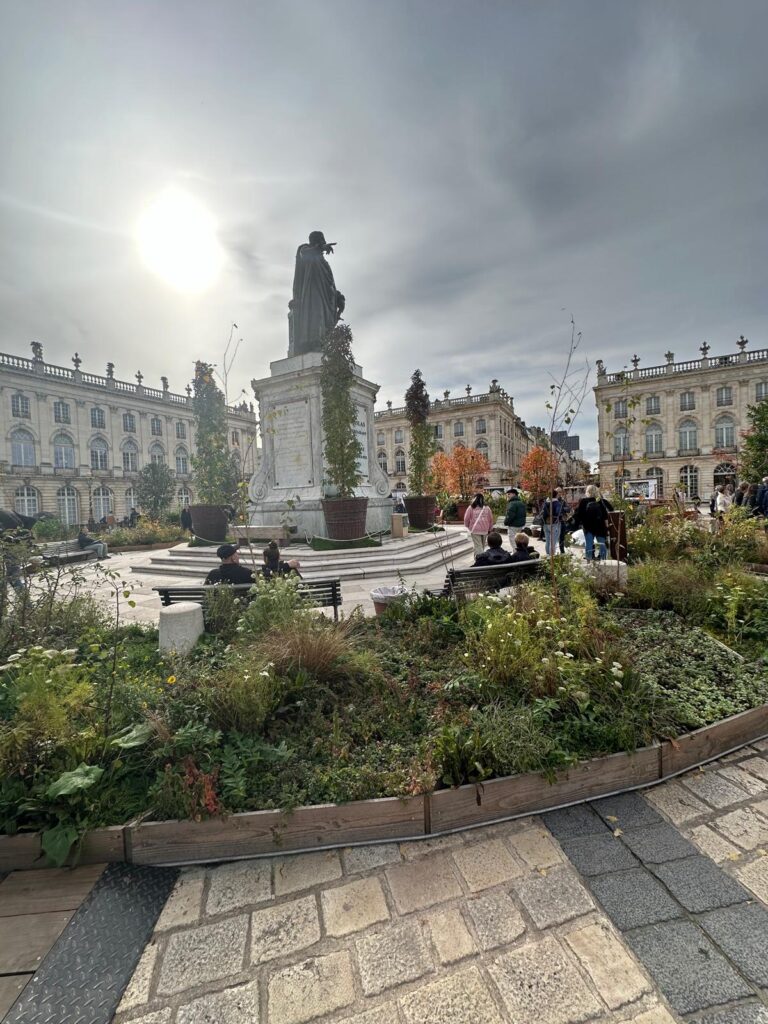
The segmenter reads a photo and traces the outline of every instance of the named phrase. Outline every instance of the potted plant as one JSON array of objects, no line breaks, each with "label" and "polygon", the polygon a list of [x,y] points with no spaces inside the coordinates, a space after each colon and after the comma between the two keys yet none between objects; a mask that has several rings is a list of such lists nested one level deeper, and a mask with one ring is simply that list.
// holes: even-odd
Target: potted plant
[{"label": "potted plant", "polygon": [[339,324],[326,333],[323,343],[321,372],[322,422],[324,438],[325,490],[322,506],[329,538],[340,540],[358,539],[365,535],[368,498],[356,497],[354,491],[364,479],[359,469],[359,461],[363,454],[363,447],[356,433],[357,411],[352,394],[354,378],[354,361],[351,348],[352,334],[348,324]]},{"label": "potted plant", "polygon": [[226,539],[228,524],[227,506],[233,506],[237,489],[237,469],[229,452],[224,396],[215,383],[212,365],[198,360],[195,365],[193,409],[195,421],[196,452],[191,458],[194,481],[198,503],[190,505],[193,533],[202,539],[213,542],[220,542]]},{"label": "potted plant", "polygon": [[435,504],[435,494],[430,492],[432,483],[429,465],[431,459],[435,452],[435,444],[428,422],[430,407],[430,399],[420,370],[416,369],[412,375],[410,385],[405,394],[405,410],[410,429],[408,495],[404,500],[411,525],[418,529],[426,529],[434,524]]}]

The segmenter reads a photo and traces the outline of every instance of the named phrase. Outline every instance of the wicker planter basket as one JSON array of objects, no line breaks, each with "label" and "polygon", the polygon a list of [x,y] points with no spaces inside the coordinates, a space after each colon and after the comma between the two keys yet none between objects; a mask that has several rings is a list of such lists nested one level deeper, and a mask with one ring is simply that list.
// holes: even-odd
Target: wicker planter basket
[{"label": "wicker planter basket", "polygon": [[325,518],[328,538],[336,540],[353,540],[363,538],[365,534],[368,498],[330,498],[322,500],[322,507]]},{"label": "wicker planter basket", "polygon": [[426,496],[421,495],[405,497],[404,502],[409,518],[409,525],[417,529],[426,529],[434,525],[436,500],[434,496]]}]

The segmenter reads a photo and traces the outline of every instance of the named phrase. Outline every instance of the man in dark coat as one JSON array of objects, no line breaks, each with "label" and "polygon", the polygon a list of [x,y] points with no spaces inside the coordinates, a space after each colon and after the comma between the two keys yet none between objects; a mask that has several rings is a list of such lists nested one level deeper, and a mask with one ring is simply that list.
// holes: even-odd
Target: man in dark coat
[{"label": "man in dark coat", "polygon": [[239,564],[239,550],[234,544],[223,544],[218,547],[216,554],[221,560],[221,565],[213,570],[206,576],[205,585],[222,584],[253,584],[255,571]]},{"label": "man in dark coat", "polygon": [[510,530],[520,530],[526,525],[526,507],[524,502],[520,499],[518,490],[511,488],[507,490],[508,502],[504,520],[504,524]]}]

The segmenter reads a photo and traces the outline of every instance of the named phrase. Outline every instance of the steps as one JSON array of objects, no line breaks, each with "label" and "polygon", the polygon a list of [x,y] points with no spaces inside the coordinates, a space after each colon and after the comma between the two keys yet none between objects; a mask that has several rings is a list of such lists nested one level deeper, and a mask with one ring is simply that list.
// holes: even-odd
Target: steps
[{"label": "steps", "polygon": [[[421,575],[439,568],[466,567],[472,564],[472,543],[467,532],[461,527],[449,527],[445,533],[412,535],[402,540],[385,540],[382,547],[316,552],[306,545],[293,544],[283,550],[284,557],[300,559],[302,576],[307,580],[334,577],[344,580],[386,578],[391,580],[400,572],[404,577]],[[165,579],[176,577],[201,580],[219,563],[214,548],[190,548],[185,545],[179,545],[166,551],[153,554],[145,561],[132,565],[133,573],[161,577]],[[262,547],[254,545],[254,554],[259,565]],[[240,554],[244,563],[249,556],[247,548]]]}]

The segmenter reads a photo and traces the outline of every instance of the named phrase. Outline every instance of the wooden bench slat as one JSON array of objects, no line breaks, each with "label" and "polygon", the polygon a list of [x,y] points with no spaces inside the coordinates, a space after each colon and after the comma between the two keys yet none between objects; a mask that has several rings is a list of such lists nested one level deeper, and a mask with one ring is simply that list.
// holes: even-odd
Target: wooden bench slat
[{"label": "wooden bench slat", "polygon": [[[166,607],[184,601],[203,602],[207,592],[220,590],[223,586],[236,593],[248,593],[251,589],[251,584],[222,584],[173,587],[153,587],[154,591],[158,592],[162,605]],[[303,595],[309,599],[314,607],[325,607],[332,606],[334,610],[334,619],[338,621],[338,609],[342,603],[340,579],[324,579],[322,580],[302,580],[297,589]]]}]

